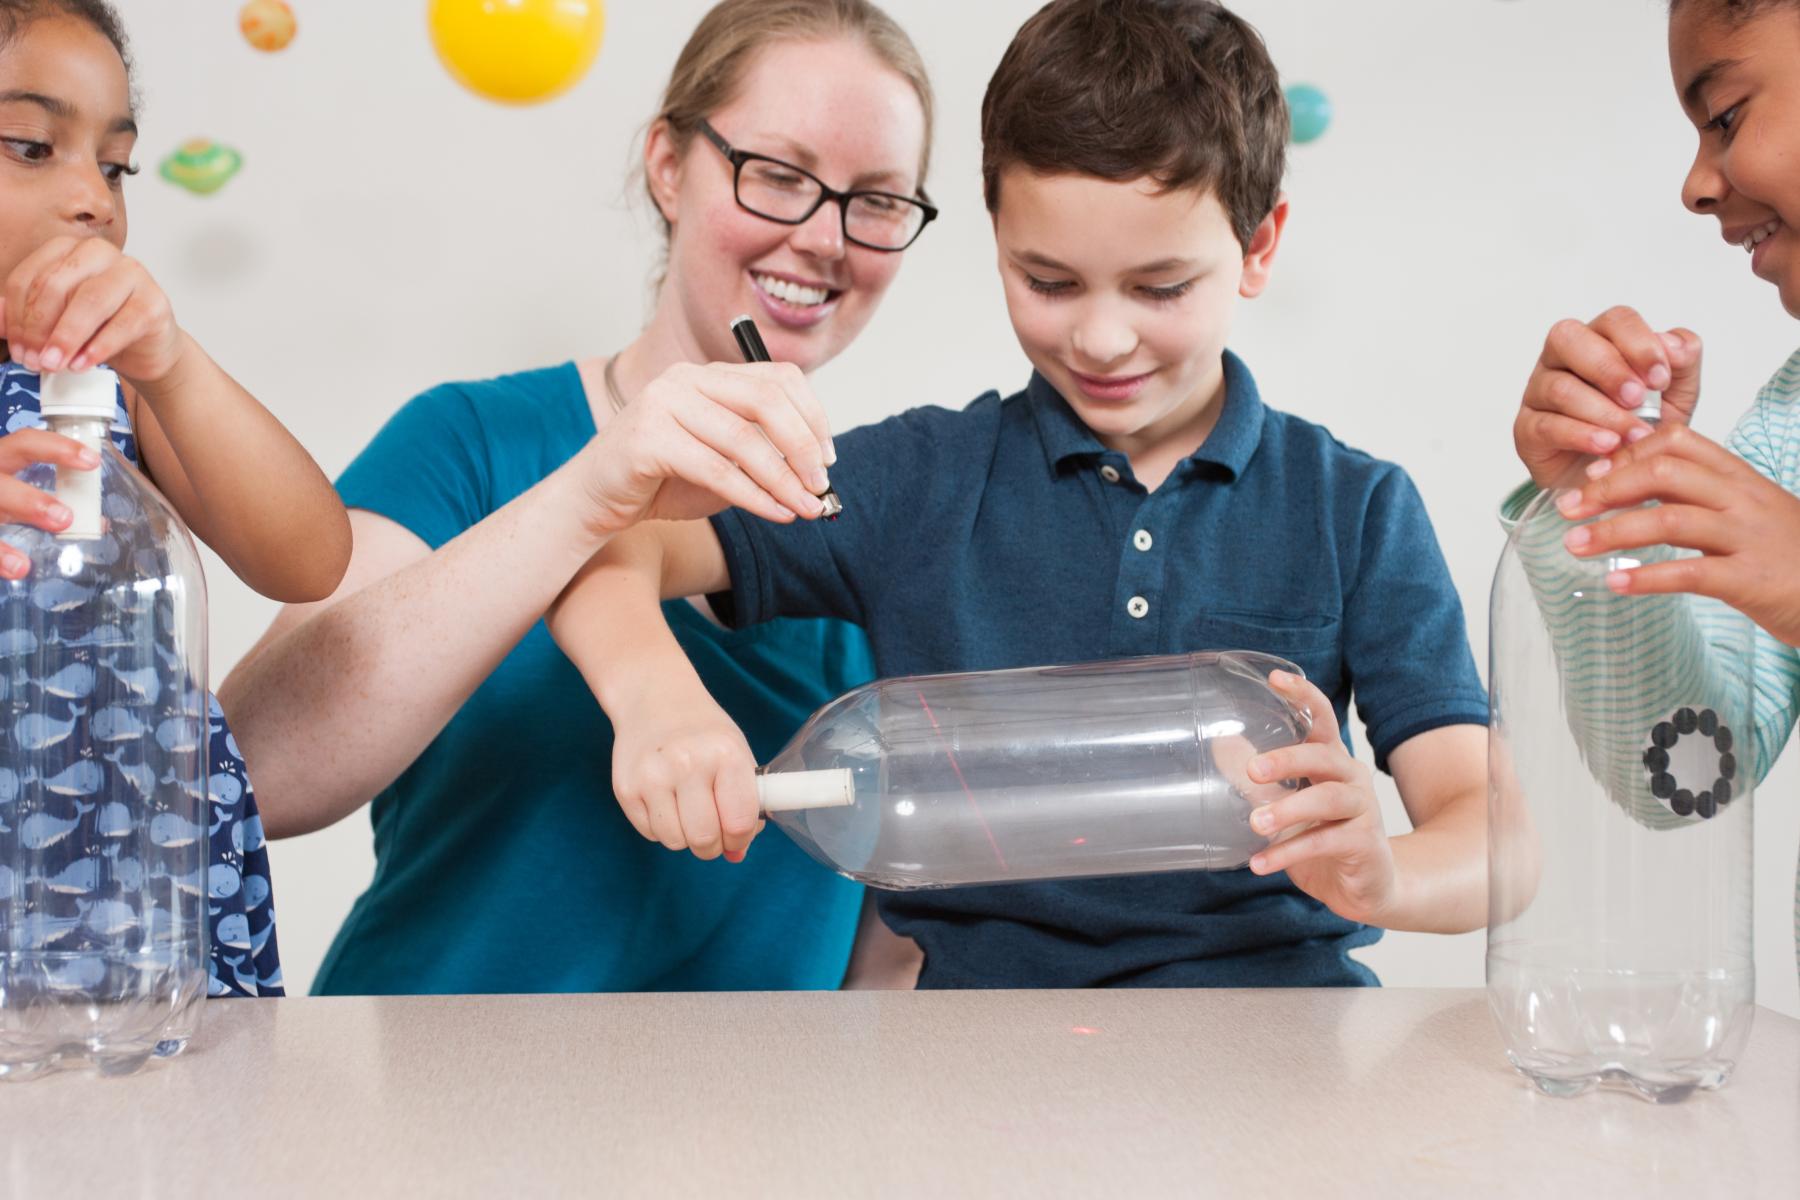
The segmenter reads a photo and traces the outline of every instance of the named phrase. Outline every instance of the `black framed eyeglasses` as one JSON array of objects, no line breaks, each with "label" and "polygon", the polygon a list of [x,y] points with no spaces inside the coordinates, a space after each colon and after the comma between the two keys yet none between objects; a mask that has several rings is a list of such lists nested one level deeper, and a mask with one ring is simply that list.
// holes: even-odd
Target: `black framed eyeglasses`
[{"label": "black framed eyeglasses", "polygon": [[842,231],[846,241],[874,250],[894,253],[908,248],[938,214],[938,209],[923,198],[870,190],[837,191],[803,168],[774,158],[733,148],[705,119],[698,123],[699,132],[724,155],[734,169],[734,196],[739,206],[752,214],[777,223],[796,226],[805,223],[828,201],[840,207]]}]

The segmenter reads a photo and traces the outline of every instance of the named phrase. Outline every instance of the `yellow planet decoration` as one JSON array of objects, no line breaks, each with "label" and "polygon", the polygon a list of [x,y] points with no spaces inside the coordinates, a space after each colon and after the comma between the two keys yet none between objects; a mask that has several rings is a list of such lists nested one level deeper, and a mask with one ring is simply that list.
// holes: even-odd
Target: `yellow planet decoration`
[{"label": "yellow planet decoration", "polygon": [[205,195],[216,192],[237,173],[242,164],[242,155],[237,151],[208,139],[195,139],[185,142],[161,161],[158,171],[164,179],[196,194]]},{"label": "yellow planet decoration", "polygon": [[433,47],[453,78],[476,94],[502,103],[529,104],[547,100],[571,88],[590,68],[600,49],[605,25],[603,0],[429,0],[428,20]]},{"label": "yellow planet decoration", "polygon": [[267,52],[275,52],[285,49],[292,41],[297,30],[297,21],[291,6],[283,0],[248,0],[239,11],[239,27],[245,39],[256,49]]}]

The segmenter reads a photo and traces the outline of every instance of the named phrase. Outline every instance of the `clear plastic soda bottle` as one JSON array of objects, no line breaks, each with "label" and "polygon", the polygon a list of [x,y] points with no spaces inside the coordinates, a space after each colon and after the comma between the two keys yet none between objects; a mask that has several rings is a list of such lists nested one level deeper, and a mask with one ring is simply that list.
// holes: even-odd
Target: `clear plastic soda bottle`
[{"label": "clear plastic soda bottle", "polygon": [[33,465],[18,477],[53,493],[75,513],[70,528],[55,534],[20,525],[0,526],[0,539],[30,557],[29,575],[0,583],[0,1077],[27,1078],[60,1066],[92,1066],[105,1073],[124,1073],[182,1049],[196,1027],[207,986],[208,846],[205,594],[200,560],[187,532],[160,494],[112,448],[107,432],[116,414],[117,380],[108,370],[45,376],[39,405],[47,426],[100,452],[101,465],[90,472]]},{"label": "clear plastic soda bottle", "polygon": [[790,837],[828,867],[878,888],[901,889],[1243,866],[1268,841],[1249,826],[1250,812],[1298,784],[1250,782],[1245,769],[1256,754],[1304,741],[1312,722],[1267,685],[1270,670],[1299,668],[1269,655],[1235,651],[1131,659],[1113,662],[887,679],[856,689],[817,712],[758,778],[765,811]]},{"label": "clear plastic soda bottle", "polygon": [[[1565,548],[1564,535],[1575,526],[1556,507],[1559,497],[1587,482],[1583,463],[1564,482],[1533,499],[1515,523],[1496,572],[1491,605],[1488,997],[1511,1063],[1545,1093],[1574,1096],[1600,1084],[1665,1102],[1725,1083],[1747,1039],[1753,1011],[1752,908],[1752,803],[1756,772],[1753,665],[1756,632],[1750,620],[1719,602],[1689,595],[1619,595],[1606,585],[1607,573],[1689,554],[1665,545],[1579,560]],[[1660,412],[1654,398],[1638,415],[1654,423]]]}]

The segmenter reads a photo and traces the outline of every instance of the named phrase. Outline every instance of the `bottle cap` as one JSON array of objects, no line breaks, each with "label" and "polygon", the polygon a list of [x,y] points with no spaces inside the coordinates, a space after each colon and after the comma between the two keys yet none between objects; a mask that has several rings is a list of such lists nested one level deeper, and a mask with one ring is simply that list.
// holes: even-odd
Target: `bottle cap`
[{"label": "bottle cap", "polygon": [[107,368],[94,368],[86,371],[45,373],[40,380],[39,408],[45,419],[57,416],[96,418],[110,420],[116,415],[118,384],[117,375]]},{"label": "bottle cap", "polygon": [[1660,421],[1662,414],[1662,393],[1646,391],[1642,402],[1634,411],[1634,416],[1641,420],[1654,423]]}]

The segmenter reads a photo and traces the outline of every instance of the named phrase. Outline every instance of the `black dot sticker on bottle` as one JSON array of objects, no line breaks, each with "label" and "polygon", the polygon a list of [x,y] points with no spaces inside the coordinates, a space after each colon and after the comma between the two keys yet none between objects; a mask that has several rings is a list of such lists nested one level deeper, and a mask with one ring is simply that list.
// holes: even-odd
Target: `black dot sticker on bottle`
[{"label": "black dot sticker on bottle", "polygon": [[[1709,820],[1732,801],[1737,764],[1732,754],[1733,734],[1713,710],[1683,706],[1652,728],[1642,758],[1651,794],[1679,817],[1697,816]],[[1710,740],[1718,756],[1710,787],[1695,792],[1686,787],[1676,774],[1672,752],[1679,741],[1693,733]]]}]

